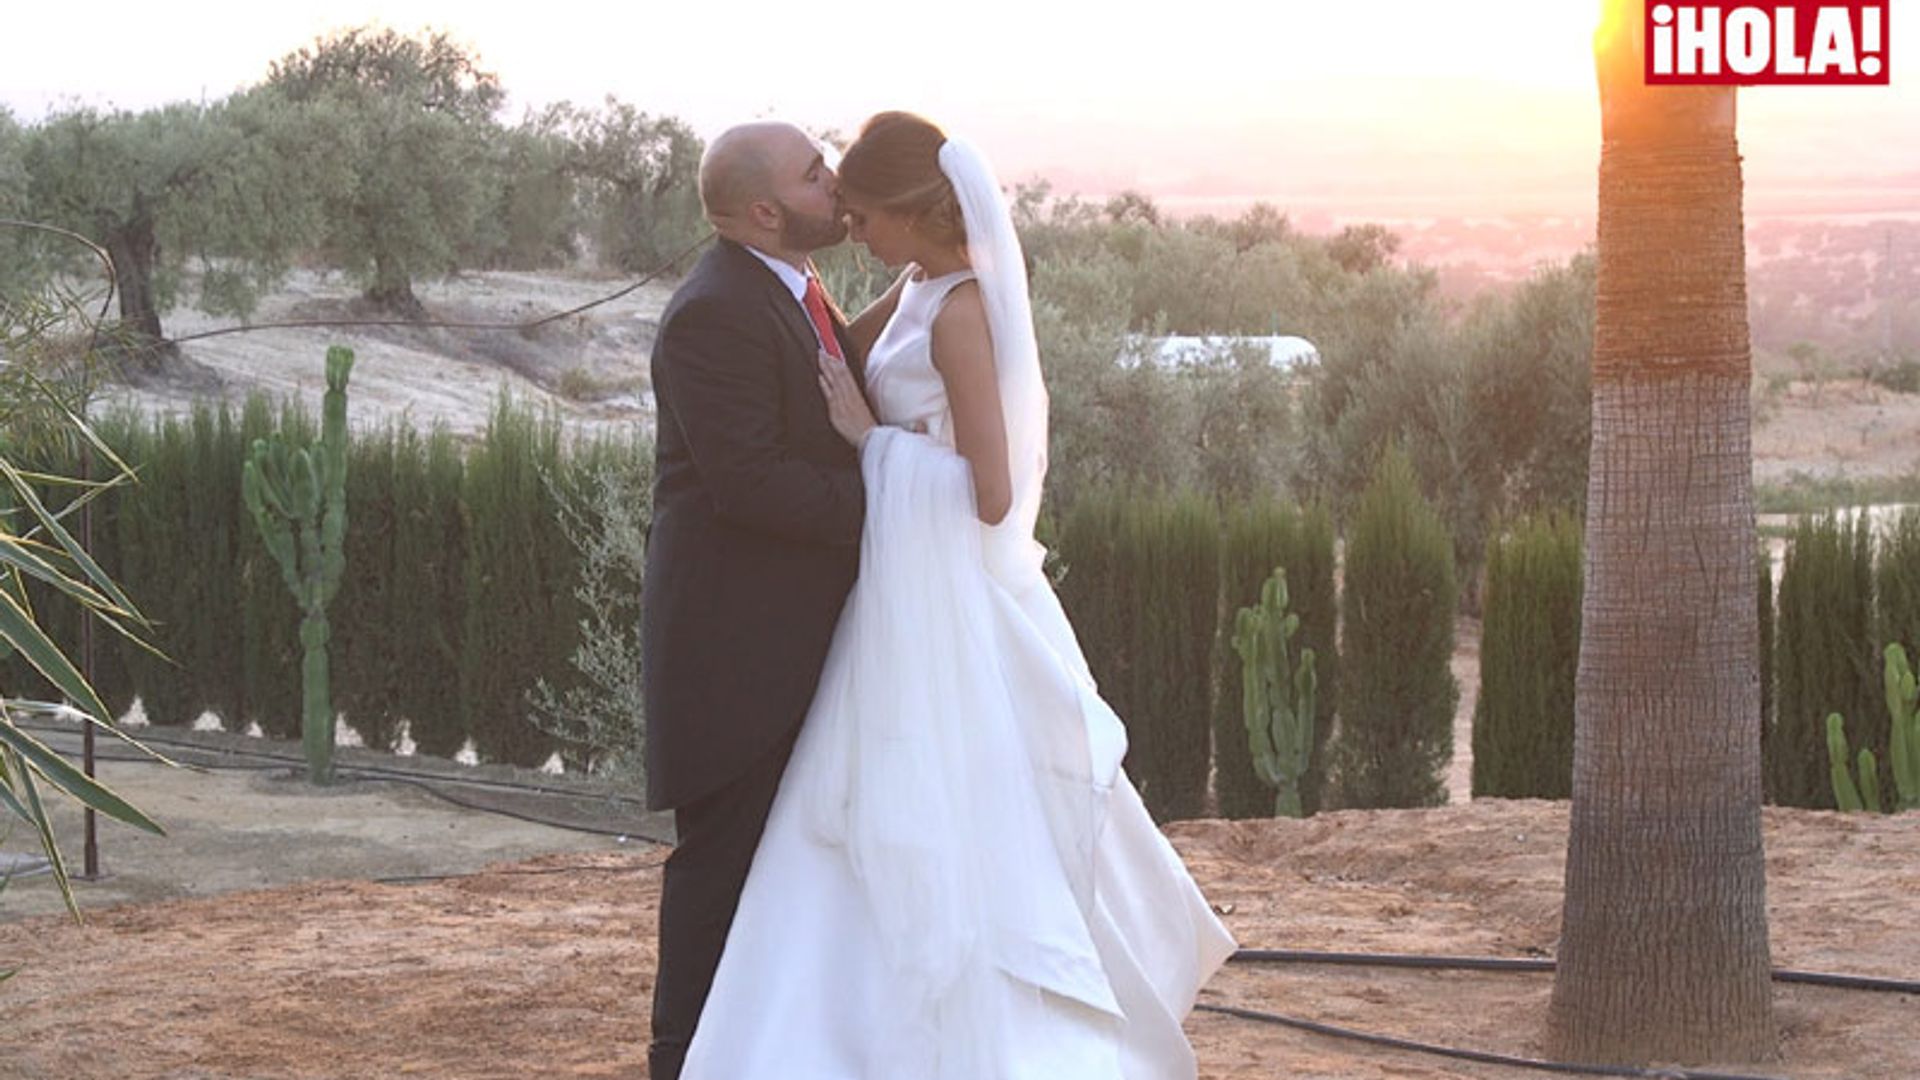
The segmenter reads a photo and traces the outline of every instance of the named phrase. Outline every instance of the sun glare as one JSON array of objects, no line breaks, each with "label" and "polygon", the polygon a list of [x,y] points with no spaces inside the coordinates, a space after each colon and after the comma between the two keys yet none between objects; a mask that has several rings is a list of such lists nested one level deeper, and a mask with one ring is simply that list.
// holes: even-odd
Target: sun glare
[{"label": "sun glare", "polygon": [[1599,20],[1593,35],[1593,47],[1595,55],[1601,55],[1611,50],[1623,35],[1632,33],[1631,20],[1639,16],[1642,5],[1634,0],[1600,0]]}]

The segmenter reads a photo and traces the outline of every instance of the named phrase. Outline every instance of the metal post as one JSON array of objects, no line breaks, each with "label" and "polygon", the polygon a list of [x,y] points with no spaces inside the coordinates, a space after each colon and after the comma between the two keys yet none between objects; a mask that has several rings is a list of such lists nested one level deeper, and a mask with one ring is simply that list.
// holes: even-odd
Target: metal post
[{"label": "metal post", "polygon": [[[90,805],[84,809],[84,880],[97,881],[101,876],[96,827],[96,811]],[[81,664],[83,676],[89,686],[95,686],[93,638],[93,612],[83,605],[81,628]],[[83,724],[83,762],[85,775],[90,778],[95,777],[95,728],[93,722]],[[81,546],[91,556],[93,547],[92,534],[92,516],[93,502],[89,501],[81,507]],[[83,437],[80,447],[82,480],[91,481],[91,460],[90,445]],[[84,405],[81,416],[85,418]]]}]

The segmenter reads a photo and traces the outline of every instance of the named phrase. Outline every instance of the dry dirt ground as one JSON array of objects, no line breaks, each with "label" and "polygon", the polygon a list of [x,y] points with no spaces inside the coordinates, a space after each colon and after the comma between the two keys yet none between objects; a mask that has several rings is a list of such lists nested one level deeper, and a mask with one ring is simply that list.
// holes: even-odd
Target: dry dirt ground
[{"label": "dry dirt ground", "polygon": [[1900,394],[1856,378],[1797,382],[1757,396],[1753,439],[1754,475],[1757,483],[1786,481],[1796,474],[1879,478],[1905,476],[1920,468],[1920,395]]},{"label": "dry dirt ground", "polygon": [[[409,787],[363,783],[320,796],[273,772],[195,774],[110,762],[102,775],[172,827],[171,839],[147,841],[116,825],[102,832],[109,882],[81,887],[90,909],[86,925],[21,909],[52,905],[45,877],[16,883],[0,905],[0,965],[22,967],[0,990],[0,1076],[30,1080],[642,1077],[662,848],[642,841],[574,834],[451,807]],[[1243,947],[1550,956],[1557,937],[1567,811],[1557,803],[1483,801],[1424,811],[1331,813],[1306,822],[1176,822],[1167,832]],[[1920,819],[1768,811],[1773,956],[1780,966],[1920,978]],[[1551,976],[1229,966],[1205,990],[1203,1002],[1249,1006],[1379,1032],[1513,1054],[1538,1055]],[[1777,995],[1782,1057],[1772,1062],[1715,1064],[1726,1071],[1814,1080],[1920,1077],[1920,998],[1782,986]],[[1528,1074],[1368,1047],[1199,1012],[1187,1021],[1206,1078],[1502,1078]],[[72,814],[61,829],[74,845]]]},{"label": "dry dirt ground", "polygon": [[[651,392],[646,368],[658,317],[671,293],[671,286],[650,284],[621,299],[531,332],[395,327],[269,329],[184,343],[184,360],[170,377],[107,390],[103,402],[128,404],[147,412],[183,413],[198,401],[222,397],[237,404],[252,390],[295,397],[315,411],[325,387],[324,358],[328,345],[345,344],[357,352],[349,390],[349,421],[357,428],[405,417],[422,429],[438,420],[465,439],[482,433],[499,393],[555,409],[568,430],[582,434],[625,433],[638,424],[651,429]],[[451,322],[522,323],[587,303],[625,287],[623,280],[590,275],[483,272],[416,287],[432,319]],[[301,271],[263,302],[252,323],[390,318],[361,308],[352,285],[338,276]],[[233,325],[233,321],[182,308],[167,316],[166,331],[175,338]]]}]

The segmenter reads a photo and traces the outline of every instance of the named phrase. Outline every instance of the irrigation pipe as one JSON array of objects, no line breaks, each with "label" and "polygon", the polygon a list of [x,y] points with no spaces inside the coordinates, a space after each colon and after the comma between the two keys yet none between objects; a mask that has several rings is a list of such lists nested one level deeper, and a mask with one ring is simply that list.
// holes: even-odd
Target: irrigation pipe
[{"label": "irrigation pipe", "polygon": [[[574,798],[587,801],[611,802],[645,809],[645,799],[613,793],[582,792],[541,785],[476,777],[463,777],[380,766],[340,766],[361,774],[386,778],[446,783]],[[302,756],[270,751],[208,745],[192,741],[140,732],[132,736],[144,743],[206,754],[255,758],[284,764],[305,767],[306,759]],[[17,728],[44,733],[77,734],[79,729],[72,726],[16,722]]]},{"label": "irrigation pipe", "polygon": [[[342,779],[394,784],[414,787],[437,799],[460,808],[581,834],[642,841],[658,846],[672,846],[669,842],[637,832],[569,823],[512,810],[468,801],[434,787],[436,783],[463,783],[537,793],[556,793],[590,801],[599,801],[602,797],[562,792],[533,786],[519,786],[499,781],[466,780],[424,774],[409,775],[393,770],[368,770],[353,766],[338,766],[334,774]],[[274,764],[218,763],[187,763],[185,767],[210,771],[277,772],[292,766],[304,765],[304,761],[282,762],[277,756],[213,749],[209,753],[270,757]],[[97,759],[116,763],[165,764],[144,755],[101,753]],[[188,743],[176,744],[196,752],[207,749]]]},{"label": "irrigation pipe", "polygon": [[1640,1078],[1647,1080],[1779,1080],[1771,1077],[1706,1072],[1676,1068],[1653,1068],[1547,1061],[1453,1047],[1382,1035],[1289,1016],[1233,1006],[1198,1004],[1195,1010],[1284,1027],[1385,1048],[1414,1052],[1453,1059],[1568,1075]]}]

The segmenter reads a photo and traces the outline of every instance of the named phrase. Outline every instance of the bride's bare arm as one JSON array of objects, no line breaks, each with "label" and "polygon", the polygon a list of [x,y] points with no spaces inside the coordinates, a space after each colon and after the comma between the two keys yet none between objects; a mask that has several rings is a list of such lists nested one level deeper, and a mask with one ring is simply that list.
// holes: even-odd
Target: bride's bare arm
[{"label": "bride's bare arm", "polygon": [[984,305],[977,282],[965,281],[952,290],[932,326],[932,360],[943,379],[952,413],[957,450],[970,464],[979,518],[988,525],[998,524],[1010,510],[1012,495],[1007,442],[992,343]]},{"label": "bride's bare arm", "polygon": [[913,273],[917,272],[917,266],[909,264],[884,294],[870,304],[847,325],[848,335],[860,357],[869,354],[884,326],[895,310],[904,284]]}]

